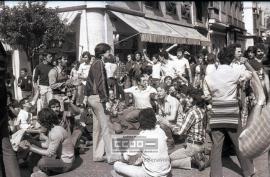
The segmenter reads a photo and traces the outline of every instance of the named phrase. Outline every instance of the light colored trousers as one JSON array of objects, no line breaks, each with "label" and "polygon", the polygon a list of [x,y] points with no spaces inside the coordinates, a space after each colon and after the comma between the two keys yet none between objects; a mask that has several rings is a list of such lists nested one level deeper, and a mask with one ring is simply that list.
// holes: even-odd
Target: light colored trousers
[{"label": "light colored trousers", "polygon": [[171,154],[170,153],[171,165],[172,167],[186,169],[191,169],[191,157],[195,154],[204,150],[204,145],[200,145],[189,143],[187,143],[187,147],[185,148],[181,148],[175,151]]},{"label": "light colored trousers", "polygon": [[50,87],[51,86],[39,85],[40,89],[40,93],[41,105],[41,109],[48,106],[49,101],[53,98],[52,91]]},{"label": "light colored trousers", "polygon": [[142,166],[129,165],[125,163],[117,161],[117,162],[114,163],[114,169],[119,175],[117,176],[121,177],[123,174],[123,176],[134,177],[152,177],[146,173]]},{"label": "light colored trousers", "polygon": [[99,95],[92,95],[88,97],[88,104],[92,107],[93,117],[93,161],[102,161],[104,153],[106,152],[107,161],[110,162],[114,160],[113,158],[112,149],[112,136],[110,135],[114,134],[114,132],[110,126],[109,121],[109,115],[104,114],[104,109],[102,103],[101,104],[100,99]]}]

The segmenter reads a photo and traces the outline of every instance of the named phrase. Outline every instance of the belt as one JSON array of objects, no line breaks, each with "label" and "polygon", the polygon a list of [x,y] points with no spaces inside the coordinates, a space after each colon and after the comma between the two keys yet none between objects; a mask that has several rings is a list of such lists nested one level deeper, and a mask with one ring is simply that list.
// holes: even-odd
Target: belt
[{"label": "belt", "polygon": [[187,140],[188,143],[199,145],[203,145],[205,143],[202,142],[190,140]]}]

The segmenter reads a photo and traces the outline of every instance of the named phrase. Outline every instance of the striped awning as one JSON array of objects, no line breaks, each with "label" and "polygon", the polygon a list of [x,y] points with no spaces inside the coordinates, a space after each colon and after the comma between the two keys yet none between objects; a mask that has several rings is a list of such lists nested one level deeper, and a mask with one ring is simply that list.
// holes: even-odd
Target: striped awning
[{"label": "striped awning", "polygon": [[210,40],[209,40],[198,32],[198,31],[193,28],[162,22],[150,19],[147,19],[143,17],[131,15],[113,11],[109,11],[112,13],[117,17],[128,25],[132,28],[139,32],[141,37],[141,41],[147,42],[160,43],[176,43],[180,44],[201,45],[210,45]]},{"label": "striped awning", "polygon": [[167,23],[148,19],[141,17],[122,13],[113,11],[111,11],[113,14],[128,25],[135,30],[140,33],[141,39],[141,41],[147,42],[160,43],[174,43],[185,44],[186,42],[186,38],[171,28]]},{"label": "striped awning", "polygon": [[60,19],[68,26],[72,24],[77,16],[82,13],[80,12],[82,11],[67,11],[69,12],[64,12],[58,13]]}]

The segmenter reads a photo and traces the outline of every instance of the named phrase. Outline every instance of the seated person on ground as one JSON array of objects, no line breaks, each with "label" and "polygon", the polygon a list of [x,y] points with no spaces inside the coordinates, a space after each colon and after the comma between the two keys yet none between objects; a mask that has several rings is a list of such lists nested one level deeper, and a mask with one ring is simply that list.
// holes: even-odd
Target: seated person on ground
[{"label": "seated person on ground", "polygon": [[168,94],[163,87],[164,86],[158,86],[157,89],[157,104],[158,110],[156,116],[157,116],[157,120],[160,125],[160,126],[164,131],[165,132],[167,137],[168,137],[167,142],[169,150],[170,149],[174,147],[174,142],[171,128],[166,125],[167,124],[161,123],[166,121],[168,125],[169,124],[176,125],[177,121],[177,118],[182,115],[183,111],[182,107],[177,99]]},{"label": "seated person on ground", "polygon": [[139,115],[138,122],[139,120],[141,132],[139,134],[135,139],[143,136],[146,140],[149,139],[155,139],[158,144],[156,149],[149,149],[151,150],[141,148],[129,150],[123,153],[123,159],[127,161],[133,156],[138,154],[142,154],[140,160],[137,160],[134,165],[131,165],[118,161],[114,163],[114,171],[112,171],[112,176],[122,176],[120,175],[131,177],[140,176],[149,177],[153,176],[166,177],[170,173],[171,169],[170,161],[166,141],[167,138],[164,132],[159,125],[156,125],[156,119],[155,114],[152,108],[148,108],[141,111]]},{"label": "seated person on ground", "polygon": [[126,121],[130,123],[129,127],[134,127],[132,128],[139,129],[132,124],[138,122],[137,119],[140,111],[144,109],[151,108],[153,107],[151,103],[151,99],[153,98],[153,95],[157,93],[155,88],[149,86],[149,77],[146,75],[141,75],[136,79],[137,83],[137,86],[133,86],[124,90],[125,93],[129,93],[132,94],[134,101],[134,107],[136,108],[130,111],[124,116],[126,119]]},{"label": "seated person on ground", "polygon": [[[173,167],[187,169],[191,169],[191,164],[192,160],[199,168],[200,171],[204,168],[204,164],[203,160],[206,160],[202,158],[200,162],[197,158],[203,154],[200,153],[204,151],[204,146],[206,135],[206,125],[207,123],[204,108],[204,101],[201,96],[203,95],[196,89],[192,89],[188,94],[192,106],[187,113],[183,120],[182,124],[177,124],[176,126],[169,124],[166,124],[173,129],[173,133],[180,135],[187,135],[186,142],[186,147],[177,150],[170,154],[171,162]],[[166,123],[165,121],[162,123]]]},{"label": "seated person on ground", "polygon": [[59,121],[57,116],[54,111],[49,108],[43,108],[38,114],[38,121],[42,127],[46,128],[48,134],[48,138],[46,142],[42,143],[34,143],[36,145],[30,144],[28,140],[25,140],[20,143],[20,147],[31,152],[42,156],[40,160],[38,161],[37,165],[34,169],[34,174],[31,176],[44,176],[44,173],[49,174],[52,172],[57,173],[63,173],[71,170],[73,164],[74,158],[74,145],[67,131],[63,127],[59,125]]}]

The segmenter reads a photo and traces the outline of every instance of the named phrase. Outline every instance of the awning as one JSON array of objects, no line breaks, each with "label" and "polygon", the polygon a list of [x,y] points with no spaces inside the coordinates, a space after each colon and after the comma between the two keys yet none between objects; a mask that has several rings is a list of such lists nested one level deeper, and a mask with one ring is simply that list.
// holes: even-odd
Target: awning
[{"label": "awning", "polygon": [[209,40],[198,32],[198,31],[192,28],[187,27],[173,24],[169,24],[169,23],[152,20],[137,16],[122,13],[113,11],[109,11],[112,13],[121,20],[134,29],[138,32],[139,32],[141,37],[141,41],[147,42],[162,43],[176,43],[180,44],[203,45],[211,45],[210,40]]},{"label": "awning", "polygon": [[210,40],[205,37],[196,30],[196,29],[183,26],[172,24],[167,24],[170,26],[175,30],[182,35],[186,36],[187,40],[187,44],[196,45],[203,45],[203,46],[207,45],[211,45],[211,44]]},{"label": "awning", "polygon": [[147,42],[160,43],[172,43],[185,44],[186,42],[186,38],[182,35],[178,33],[173,29],[169,26],[168,27],[167,23],[157,21],[146,19],[142,17],[127,14],[111,11],[109,12],[111,12],[117,17],[128,25],[135,30],[140,33],[141,39],[141,41]]},{"label": "awning", "polygon": [[72,24],[77,16],[82,13],[79,11],[67,11],[69,12],[64,12],[58,13],[59,17],[63,22],[64,20],[64,23],[68,26]]}]

